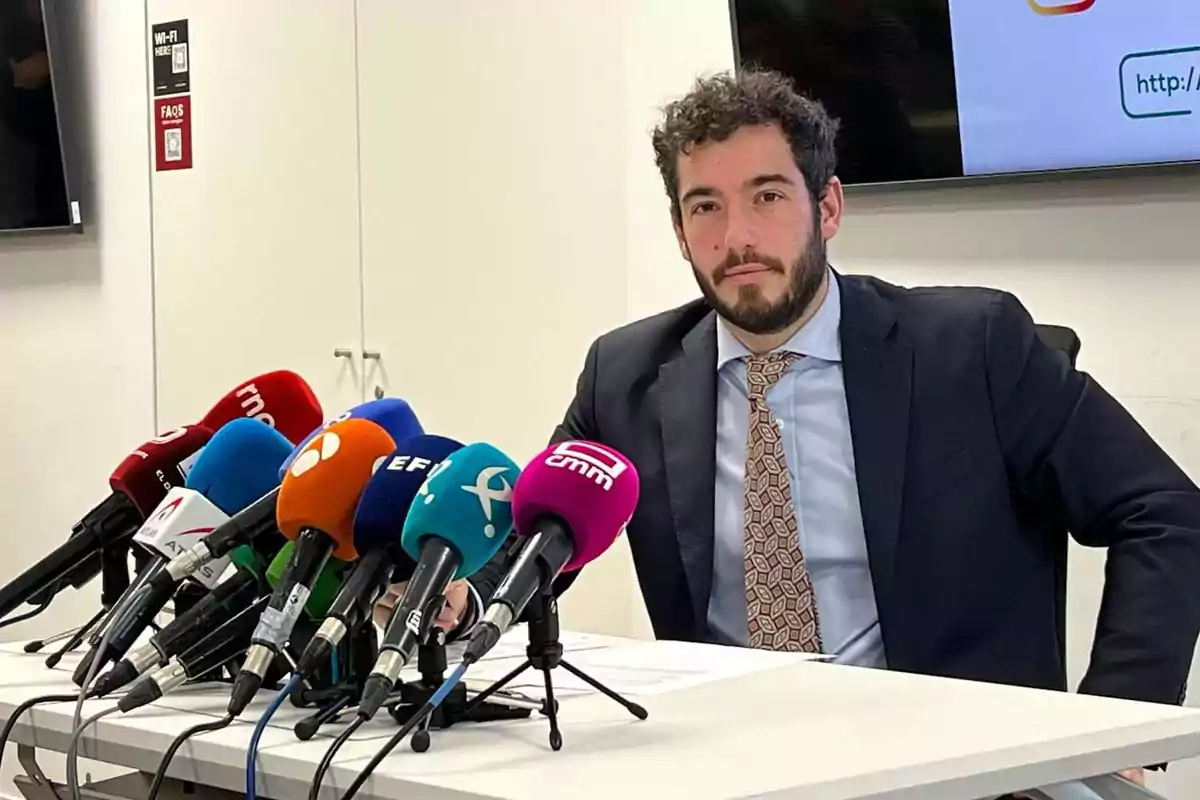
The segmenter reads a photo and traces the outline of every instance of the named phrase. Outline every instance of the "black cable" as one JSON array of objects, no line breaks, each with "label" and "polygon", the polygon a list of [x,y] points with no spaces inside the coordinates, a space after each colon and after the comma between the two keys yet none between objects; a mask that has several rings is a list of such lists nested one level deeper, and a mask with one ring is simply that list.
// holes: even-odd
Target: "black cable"
[{"label": "black cable", "polygon": [[72,702],[76,700],[76,694],[67,694],[47,695],[35,697],[25,701],[16,707],[0,732],[0,760],[2,760],[3,752],[8,739],[19,717],[35,705],[60,702]]},{"label": "black cable", "polygon": [[164,753],[153,779],[146,800],[155,800],[165,779],[168,768],[174,756],[187,739],[195,735],[221,730],[229,726],[234,720],[234,716],[228,715],[222,719],[199,724],[182,732],[171,744]]},{"label": "black cable", "polygon": [[346,793],[342,796],[341,800],[351,800],[370,777],[373,772],[400,742],[423,722],[425,717],[432,713],[435,705],[431,699],[422,706],[417,713],[412,716],[389,741],[371,760],[350,785]]},{"label": "black cable", "polygon": [[326,752],[315,773],[309,794],[309,800],[318,800],[324,778],[330,767],[337,752],[366,721],[366,716],[358,715],[353,722],[349,724],[335,740]]},{"label": "black cable", "polygon": [[2,621],[0,621],[0,629],[34,618],[44,612],[50,605],[52,598],[48,597],[36,607],[30,611]]}]

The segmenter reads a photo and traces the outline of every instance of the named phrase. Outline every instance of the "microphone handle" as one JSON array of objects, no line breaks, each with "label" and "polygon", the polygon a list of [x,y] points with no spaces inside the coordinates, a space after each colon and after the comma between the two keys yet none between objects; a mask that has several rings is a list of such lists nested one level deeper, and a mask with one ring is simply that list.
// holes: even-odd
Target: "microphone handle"
[{"label": "microphone handle", "polygon": [[[163,556],[155,556],[138,573],[131,584],[110,609],[110,619],[105,620],[89,637],[88,644],[91,648],[98,648],[106,630],[112,627],[113,633],[110,639],[108,652],[115,652],[114,648],[121,647],[123,629],[134,622],[130,612],[135,612],[145,591],[144,584],[153,578],[166,562]],[[115,657],[120,658],[132,643],[126,643]],[[148,618],[134,634],[134,639],[149,622]]]},{"label": "microphone handle", "polygon": [[214,559],[220,558],[226,555],[239,545],[253,542],[261,536],[277,529],[276,522],[276,507],[279,490],[277,486],[261,498],[248,506],[202,540]]},{"label": "microphone handle", "polygon": [[423,541],[416,567],[403,596],[396,605],[386,631],[380,650],[393,650],[399,653],[404,664],[409,662],[420,643],[435,621],[444,592],[461,564],[461,557],[456,548],[437,536],[429,536]]},{"label": "microphone handle", "polygon": [[311,675],[351,630],[355,629],[370,616],[371,609],[389,578],[393,563],[393,558],[389,548],[381,547],[365,552],[355,565],[331,606],[322,624],[306,645],[299,660],[297,671],[304,677]]},{"label": "microphone handle", "polygon": [[89,529],[77,536],[73,536],[34,565],[20,574],[0,589],[0,617],[7,616],[35,595],[51,586],[94,552],[99,550],[99,536]]},{"label": "microphone handle", "polygon": [[187,653],[180,657],[170,659],[167,664],[138,683],[118,701],[117,706],[124,714],[155,701],[192,679],[204,676],[247,650],[250,644],[250,637],[258,615],[268,599],[264,596],[260,601],[247,608],[212,632]]},{"label": "microphone handle", "polygon": [[272,594],[253,637],[254,643],[265,645],[278,652],[286,642],[308,599],[313,584],[329,559],[336,544],[332,538],[323,532],[314,528],[303,528],[291,556]]},{"label": "microphone handle", "polygon": [[552,515],[543,515],[535,519],[528,537],[493,595],[489,604],[504,603],[511,611],[512,618],[519,617],[533,596],[549,588],[554,580],[574,555],[574,541],[569,528],[561,519]]},{"label": "microphone handle", "polygon": [[376,599],[375,595],[388,577],[394,562],[388,548],[377,548],[367,552],[361,556],[349,574],[328,612],[327,618],[336,618],[348,627],[352,627],[357,624],[355,610],[363,605],[362,601],[365,597],[372,603]]},{"label": "microphone handle", "polygon": [[250,647],[252,635],[259,618],[268,601],[268,597],[262,597],[239,612],[212,631],[179,657],[189,677],[193,679],[200,677],[246,651]]},{"label": "microphone handle", "polygon": [[260,583],[254,575],[246,571],[239,570],[234,574],[219,584],[186,612],[173,620],[150,640],[165,660],[188,651],[204,638],[230,620],[231,616],[255,601],[260,592]]},{"label": "microphone handle", "polygon": [[81,520],[67,541],[0,589],[0,617],[6,616],[23,604],[58,584],[60,590],[65,584],[64,578],[77,580],[91,568],[89,558],[97,559],[96,566],[100,565],[99,556],[100,550],[124,546],[137,531],[141,523],[141,516],[132,502],[122,493],[114,492]]}]

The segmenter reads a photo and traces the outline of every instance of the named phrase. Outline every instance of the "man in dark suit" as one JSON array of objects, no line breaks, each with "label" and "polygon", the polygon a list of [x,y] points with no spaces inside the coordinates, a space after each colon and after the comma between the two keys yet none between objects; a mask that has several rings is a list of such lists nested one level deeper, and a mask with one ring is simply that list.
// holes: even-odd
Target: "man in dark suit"
[{"label": "man in dark suit", "polygon": [[[841,225],[844,192],[835,174],[835,122],[775,73],[750,72],[701,80],[689,95],[668,106],[653,139],[682,256],[691,263],[703,299],[607,333],[591,344],[574,399],[554,438],[596,440],[626,453],[639,470],[642,494],[627,534],[648,614],[657,637],[826,653],[840,663],[1065,690],[1063,601],[1068,531],[1084,545],[1108,547],[1107,579],[1092,658],[1080,691],[1164,703],[1181,702],[1200,625],[1200,491],[1109,394],[1038,339],[1030,315],[1011,294],[976,288],[903,289],[872,278],[839,275],[828,266],[825,246]],[[486,599],[503,565],[499,560],[473,582]],[[474,605],[462,590],[453,605]]]}]

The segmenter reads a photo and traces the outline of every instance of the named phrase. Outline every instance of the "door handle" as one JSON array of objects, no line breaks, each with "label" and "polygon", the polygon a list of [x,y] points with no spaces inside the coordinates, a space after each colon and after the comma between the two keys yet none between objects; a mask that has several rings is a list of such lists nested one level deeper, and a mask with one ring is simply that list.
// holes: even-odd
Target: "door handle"
[{"label": "door handle", "polygon": [[377,361],[381,360],[381,352],[376,350],[364,350],[362,353],[362,357],[366,360],[373,360]]},{"label": "door handle", "polygon": [[340,358],[353,359],[353,350],[346,348],[335,348],[332,355],[336,358]]}]

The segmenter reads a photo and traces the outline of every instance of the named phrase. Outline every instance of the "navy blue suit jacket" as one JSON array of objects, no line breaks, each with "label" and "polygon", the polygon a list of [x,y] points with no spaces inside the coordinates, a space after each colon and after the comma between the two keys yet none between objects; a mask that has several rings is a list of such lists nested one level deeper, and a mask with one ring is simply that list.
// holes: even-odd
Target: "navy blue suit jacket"
[{"label": "navy blue suit jacket", "polygon": [[[1200,625],[1200,491],[1117,402],[1061,353],[1040,342],[1030,316],[1015,298],[999,291],[965,288],[903,289],[872,278],[841,275],[844,378],[871,574],[890,669],[1054,689],[1066,689],[1064,591],[1068,531],[1084,545],[1108,548],[1106,583],[1092,658],[1080,691],[1166,703],[1181,702]],[[627,533],[641,589],[657,638],[708,641],[706,610],[713,575],[716,358],[715,315],[699,301],[611,331],[591,345],[574,400],[553,439],[580,438],[604,442],[631,457],[641,477],[641,497]]]}]

